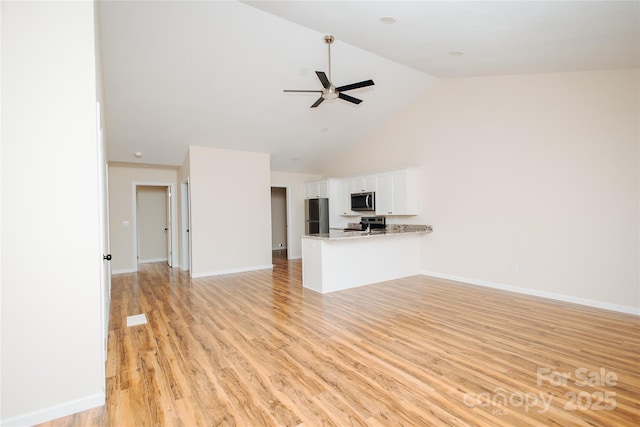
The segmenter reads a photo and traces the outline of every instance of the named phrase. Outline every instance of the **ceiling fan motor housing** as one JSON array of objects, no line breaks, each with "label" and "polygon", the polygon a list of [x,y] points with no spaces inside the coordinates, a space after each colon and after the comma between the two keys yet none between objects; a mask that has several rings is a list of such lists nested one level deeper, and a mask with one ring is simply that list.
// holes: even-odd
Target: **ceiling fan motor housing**
[{"label": "ceiling fan motor housing", "polygon": [[322,97],[325,99],[334,99],[339,97],[339,93],[333,84],[328,88],[324,89],[323,92]]}]

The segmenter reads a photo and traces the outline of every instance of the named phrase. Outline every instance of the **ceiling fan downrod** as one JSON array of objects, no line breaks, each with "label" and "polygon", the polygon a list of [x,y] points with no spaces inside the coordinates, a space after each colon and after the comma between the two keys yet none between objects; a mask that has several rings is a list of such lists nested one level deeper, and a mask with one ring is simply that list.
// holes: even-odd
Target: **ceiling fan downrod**
[{"label": "ceiling fan downrod", "polygon": [[[334,37],[331,35],[324,35],[324,40],[327,45],[328,49],[328,78],[330,82],[332,82],[331,67],[331,45],[334,41]],[[333,84],[330,85],[333,87]]]}]

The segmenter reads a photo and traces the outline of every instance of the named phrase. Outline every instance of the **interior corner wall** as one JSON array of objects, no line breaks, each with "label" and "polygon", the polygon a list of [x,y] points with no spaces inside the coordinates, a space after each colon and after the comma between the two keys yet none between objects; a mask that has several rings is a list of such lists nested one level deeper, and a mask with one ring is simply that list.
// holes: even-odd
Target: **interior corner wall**
[{"label": "interior corner wall", "polygon": [[197,277],[268,268],[272,268],[271,251],[270,165],[269,154],[191,146],[189,150],[189,181],[191,221],[190,225],[191,253],[191,277]]},{"label": "interior corner wall", "polygon": [[102,262],[99,217],[96,62],[93,2],[1,2],[2,61],[2,118],[1,172],[2,176],[1,303],[1,425],[32,425],[104,404],[105,394],[100,266]]},{"label": "interior corner wall", "polygon": [[497,285],[541,295],[566,296],[568,300],[640,314],[639,194],[640,72],[636,69],[440,80],[403,111],[332,163],[324,176],[339,176],[404,166],[418,166],[421,172],[420,216],[400,219],[404,221],[432,224],[435,231],[423,239],[422,268],[427,273],[480,284]]},{"label": "interior corner wall", "polygon": [[[158,167],[150,167],[139,164],[109,164],[109,207],[110,241],[112,258],[111,267],[114,274],[137,271],[136,255],[135,253],[136,237],[133,219],[135,207],[134,202],[133,187],[134,183],[172,183],[177,188],[177,172],[176,168]],[[173,254],[179,254],[179,244],[174,244]],[[174,230],[173,235],[177,236],[176,228],[178,221],[174,219]]]},{"label": "interior corner wall", "polygon": [[271,186],[276,187],[283,187],[287,188],[287,201],[289,205],[288,218],[289,231],[290,235],[289,247],[287,253],[289,259],[297,259],[302,257],[302,245],[301,238],[305,231],[304,190],[304,183],[320,180],[322,175],[271,171]]}]

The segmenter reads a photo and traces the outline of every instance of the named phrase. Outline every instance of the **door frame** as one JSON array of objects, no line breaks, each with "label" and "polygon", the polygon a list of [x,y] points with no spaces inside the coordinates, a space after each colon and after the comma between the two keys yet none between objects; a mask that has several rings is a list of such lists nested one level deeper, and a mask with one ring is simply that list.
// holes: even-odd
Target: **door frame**
[{"label": "door frame", "polygon": [[[102,258],[100,270],[100,293],[101,341],[103,361],[106,364],[108,352],[108,337],[110,313],[111,286],[112,276],[111,270],[110,235],[109,185],[108,166],[104,130],[102,123],[102,106],[100,101],[96,101],[97,158],[98,168],[98,190],[99,192],[98,203],[100,230],[99,234],[100,254]],[[106,390],[106,384],[102,385]]]},{"label": "door frame", "polygon": [[168,219],[168,226],[170,235],[171,247],[169,248],[171,255],[168,260],[168,265],[172,268],[177,265],[176,261],[178,252],[177,241],[177,227],[175,227],[177,215],[176,196],[176,184],[169,182],[144,182],[134,181],[132,184],[132,222],[133,244],[133,259],[134,271],[138,271],[138,243],[137,234],[138,230],[137,223],[137,186],[168,187],[170,192],[169,203],[170,207],[169,211],[171,215]]},{"label": "door frame", "polygon": [[285,199],[286,208],[285,206],[286,216],[286,233],[287,255],[287,259],[291,259],[291,228],[290,224],[292,216],[291,209],[291,189],[289,185],[277,185],[271,184],[270,188],[285,188]]},{"label": "door frame", "polygon": [[190,227],[191,222],[190,211],[191,213],[190,204],[190,193],[189,178],[185,178],[181,183],[181,197],[180,201],[181,205],[181,235],[180,268],[185,271],[191,271],[191,250]]},{"label": "door frame", "polygon": [[291,189],[289,185],[283,186],[286,190],[285,197],[286,195],[286,213],[287,217],[286,222],[287,254],[287,259],[291,259],[291,238],[292,240],[291,233],[291,227],[290,225],[292,216],[291,207]]}]

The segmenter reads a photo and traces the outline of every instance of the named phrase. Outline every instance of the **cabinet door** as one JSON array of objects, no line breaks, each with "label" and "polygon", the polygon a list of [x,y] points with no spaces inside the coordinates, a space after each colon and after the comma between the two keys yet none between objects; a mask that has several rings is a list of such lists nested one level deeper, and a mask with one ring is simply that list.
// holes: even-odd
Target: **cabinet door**
[{"label": "cabinet door", "polygon": [[357,193],[365,191],[364,188],[364,179],[360,178],[352,178],[350,181],[350,192],[353,193]]},{"label": "cabinet door", "polygon": [[312,182],[308,183],[304,183],[304,198],[307,199],[314,198],[317,193],[317,189],[318,187],[316,182]]},{"label": "cabinet door", "polygon": [[409,198],[407,186],[408,184],[408,177],[406,172],[399,172],[391,174],[392,182],[392,202],[393,204],[392,209],[394,214],[399,215],[411,214],[408,211]]},{"label": "cabinet door", "polygon": [[330,195],[329,190],[329,183],[328,179],[323,181],[318,181],[317,184],[317,197],[320,198],[329,198]]},{"label": "cabinet door", "polygon": [[376,206],[376,215],[390,215],[394,213],[393,198],[393,191],[392,174],[379,174],[377,177]]},{"label": "cabinet door", "polygon": [[417,174],[414,169],[403,169],[377,175],[377,182],[378,189],[376,193],[376,214],[381,215],[418,215],[418,209]]},{"label": "cabinet door", "polygon": [[376,191],[376,175],[365,175],[363,176],[355,177],[351,179],[351,192],[356,193],[372,191]]},{"label": "cabinet door", "polygon": [[348,223],[348,211],[346,210],[349,205],[345,205],[346,199],[345,193],[347,181],[336,179],[329,179],[329,224],[330,228],[345,228]]},{"label": "cabinet door", "polygon": [[392,172],[392,188],[393,210],[394,215],[418,215],[418,199],[419,195],[417,189],[418,178],[416,169],[410,168]]},{"label": "cabinet door", "polygon": [[338,185],[338,193],[336,198],[338,203],[338,208],[341,216],[352,216],[358,214],[350,210],[351,200],[352,184],[351,180],[345,179],[343,180],[339,180]]},{"label": "cabinet door", "polygon": [[323,181],[318,181],[306,183],[304,185],[304,195],[305,199],[318,198],[329,198],[329,183],[327,179]]}]

